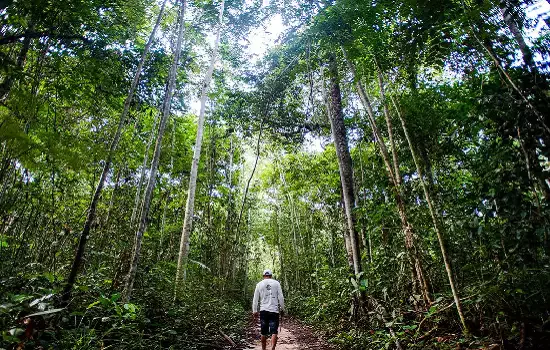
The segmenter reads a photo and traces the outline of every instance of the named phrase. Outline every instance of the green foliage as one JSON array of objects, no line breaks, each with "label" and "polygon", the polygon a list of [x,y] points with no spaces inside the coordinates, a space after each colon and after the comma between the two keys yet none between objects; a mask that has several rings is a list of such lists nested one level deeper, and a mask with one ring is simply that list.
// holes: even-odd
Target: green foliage
[{"label": "green foliage", "polygon": [[[132,300],[122,301],[120,295],[128,269],[143,193],[155,138],[171,59],[177,7],[171,2],[145,66],[98,208],[71,303],[64,309],[57,304],[102,167],[152,22],[159,10],[157,2],[138,0],[21,1],[0,2],[0,327],[2,348],[119,349],[209,349],[223,346],[222,331],[240,344],[257,271],[271,266],[282,283],[291,313],[320,328],[342,349],[394,349],[396,340],[410,349],[480,348],[494,342],[531,349],[549,343],[550,288],[548,231],[550,222],[548,177],[550,150],[548,67],[548,29],[526,44],[538,61],[531,65],[512,23],[522,35],[532,27],[523,10],[529,2],[449,1],[299,1],[263,4],[259,1],[228,0],[221,51],[209,101],[188,261],[183,289],[174,302],[174,276],[197,125],[192,109],[208,61],[210,31],[217,23],[217,2],[189,1],[185,46],[177,76],[176,98],[165,137]],[[362,251],[362,275],[351,278],[344,236],[346,229],[338,160],[330,139],[326,69],[328,56],[335,57],[339,71],[343,111],[353,166],[356,201],[353,213]],[[288,28],[270,51],[255,66],[244,51],[253,26],[264,26],[273,15],[280,15]],[[395,192],[354,84],[363,84],[383,140],[398,160],[403,203],[396,202]],[[463,337],[422,184],[426,183],[443,230],[444,241],[471,335]],[[415,252],[422,262],[432,302],[427,304],[411,276],[410,248],[404,244],[402,212],[415,230]],[[396,149],[391,150],[385,108],[392,123]],[[261,159],[244,198],[256,151]],[[399,116],[406,122],[412,145],[408,143]],[[384,83],[386,102],[379,84],[379,73]]]}]

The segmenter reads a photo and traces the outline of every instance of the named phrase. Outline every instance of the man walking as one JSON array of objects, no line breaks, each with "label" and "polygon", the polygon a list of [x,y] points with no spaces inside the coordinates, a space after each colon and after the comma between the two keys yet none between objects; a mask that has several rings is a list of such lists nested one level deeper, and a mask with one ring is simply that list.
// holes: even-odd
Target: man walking
[{"label": "man walking", "polygon": [[[275,350],[277,342],[279,323],[279,312],[284,312],[284,296],[279,282],[273,279],[271,270],[268,269],[263,272],[263,280],[256,285],[253,301],[253,312],[255,317],[260,316],[262,350],[266,350],[267,337],[272,334],[272,350]],[[259,314],[258,311],[258,303],[259,305]]]}]

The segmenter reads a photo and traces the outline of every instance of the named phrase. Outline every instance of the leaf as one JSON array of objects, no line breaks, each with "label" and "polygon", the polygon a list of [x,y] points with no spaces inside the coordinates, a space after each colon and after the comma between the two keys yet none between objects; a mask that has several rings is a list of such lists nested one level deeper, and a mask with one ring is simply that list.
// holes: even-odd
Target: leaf
[{"label": "leaf", "polygon": [[104,297],[105,296],[100,296],[99,301],[103,306],[110,306],[112,304],[111,300]]},{"label": "leaf", "polygon": [[134,313],[136,312],[136,306],[134,304],[128,303],[129,304],[124,304],[124,309],[128,310],[129,312]]},{"label": "leaf", "polygon": [[202,263],[198,261],[192,260],[190,259],[189,261],[198,265],[203,268],[209,270],[207,271],[211,271],[211,269],[209,267]]},{"label": "leaf", "polygon": [[65,310],[65,308],[57,308],[59,309],[54,309],[45,311],[32,314],[25,316],[26,318],[31,317],[37,316],[50,314],[57,313],[61,311]]},{"label": "leaf", "polygon": [[27,300],[31,299],[34,296],[30,295],[27,295],[22,294],[18,295],[14,295],[12,298],[12,302],[13,301],[16,303],[20,303]]},{"label": "leaf", "polygon": [[1,304],[0,307],[0,312],[5,313],[6,313],[12,310],[12,308],[14,305],[15,304],[8,303],[6,304]]},{"label": "leaf", "polygon": [[91,309],[92,308],[100,303],[99,299],[98,301],[96,301],[92,303],[89,305],[88,305],[87,309]]},{"label": "leaf", "polygon": [[44,273],[43,276],[51,283],[55,282],[55,275],[54,275],[51,273]]},{"label": "leaf", "polygon": [[45,300],[47,300],[54,296],[54,294],[50,294],[34,300],[29,304],[30,307],[34,306],[39,303]]},{"label": "leaf", "polygon": [[9,333],[11,336],[18,337],[24,334],[25,332],[25,330],[20,328],[12,328],[14,329],[10,329]]}]

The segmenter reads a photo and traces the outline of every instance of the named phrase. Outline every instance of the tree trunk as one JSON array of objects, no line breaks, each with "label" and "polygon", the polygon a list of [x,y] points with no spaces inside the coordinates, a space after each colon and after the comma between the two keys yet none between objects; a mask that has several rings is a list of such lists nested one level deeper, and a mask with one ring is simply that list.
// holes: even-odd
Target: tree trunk
[{"label": "tree trunk", "polygon": [[182,0],[178,20],[178,34],[176,47],[170,71],[168,86],[164,100],[163,107],[162,116],[160,120],[158,134],[155,146],[147,187],[144,195],[143,204],[139,225],[136,234],[133,253],[125,287],[123,300],[128,301],[131,295],[139,260],[143,235],[147,226],[147,221],[154,188],[156,183],[156,178],[162,145],[162,141],[171,109],[172,98],[176,83],[177,73],[185,26],[184,18],[185,14],[186,0]]},{"label": "tree trunk", "polygon": [[412,282],[417,282],[425,300],[428,305],[431,301],[428,283],[425,277],[424,269],[416,247],[414,231],[409,221],[405,208],[405,204],[401,187],[396,184],[401,183],[396,178],[401,176],[399,173],[395,173],[392,167],[388,151],[378,128],[375,118],[374,112],[367,94],[357,77],[355,69],[352,63],[348,58],[344,47],[341,48],[344,54],[345,59],[352,74],[355,80],[356,88],[362,103],[367,111],[367,116],[371,125],[381,152],[388,174],[389,179],[392,186],[403,231],[405,235],[405,246],[417,281]]},{"label": "tree trunk", "polygon": [[395,100],[392,98],[396,112],[401,122],[402,127],[409,146],[410,151],[417,170],[418,174],[429,209],[437,236],[445,267],[455,303],[456,308],[465,333],[468,334],[469,331],[466,323],[457,289],[455,285],[454,277],[450,262],[443,237],[444,229],[439,218],[432,202],[428,187],[424,180],[423,173],[417,156],[407,129],[406,123]]},{"label": "tree trunk", "polygon": [[353,258],[354,271],[357,279],[362,270],[359,241],[355,227],[355,220],[353,212],[355,205],[355,198],[353,182],[353,176],[352,161],[350,153],[342,108],[340,86],[338,69],[335,55],[330,55],[329,60],[330,84],[330,111],[329,115],[331,124],[331,128],[338,160],[343,193],[344,204]]},{"label": "tree trunk", "polygon": [[[16,71],[24,70],[23,68],[28,52],[30,48],[31,38],[29,35],[25,35],[22,45],[23,45],[17,57],[16,64]],[[4,103],[8,97],[10,91],[14,81],[13,75],[9,75],[0,85],[0,102]],[[26,31],[25,33],[28,33],[34,30],[34,25],[31,25]]]},{"label": "tree trunk", "polygon": [[134,206],[132,211],[130,223],[132,228],[138,214],[140,214],[139,210],[141,201],[141,191],[143,184],[145,180],[150,148],[152,144],[155,134],[157,122],[158,114],[154,120],[149,139],[145,149],[143,162],[139,180],[136,191],[134,202]]},{"label": "tree trunk", "polygon": [[236,231],[238,232],[240,225],[244,208],[246,203],[247,196],[248,194],[251,181],[252,180],[256,170],[260,155],[261,137],[262,137],[263,127],[263,120],[260,125],[256,148],[256,156],[254,165],[251,173],[246,185],[245,190],[243,197],[243,201],[241,207],[236,227]]},{"label": "tree trunk", "polygon": [[[342,225],[342,233],[344,241],[344,246],[349,268],[351,273],[355,273],[354,261],[352,247],[350,242],[350,238],[349,231],[347,227],[345,207],[343,196],[342,182],[340,182],[339,190],[340,192],[340,210],[338,210],[339,223],[338,228],[340,228],[340,222]],[[331,124],[331,107],[329,99],[328,93],[325,88],[323,90],[324,94],[328,120]],[[334,253],[332,249],[332,261],[334,267]],[[334,247],[334,239],[332,239],[332,248]]]},{"label": "tree trunk", "polygon": [[70,298],[70,294],[76,279],[82,260],[85,248],[90,232],[92,224],[95,219],[96,209],[113,159],[124,128],[131,103],[133,99],[135,91],[139,82],[142,70],[151,46],[153,42],[164,12],[165,5],[167,0],[164,0],[154,27],[150,35],[139,63],[121,114],[118,126],[110,146],[101,175],[90,204],[84,226],[80,236],[78,246],[62,296],[62,304],[66,304]]},{"label": "tree trunk", "polygon": [[[165,200],[161,222],[160,237],[159,249],[158,256],[157,260],[161,260],[162,256],[169,260],[170,249],[169,245],[166,253],[164,246],[164,239],[166,220],[166,214],[168,205],[171,200],[171,190],[169,187],[165,195]],[[173,176],[174,162],[174,148],[176,128],[176,123],[177,122],[173,121],[172,130],[172,136],[170,154],[170,175]]]},{"label": "tree trunk", "polygon": [[533,112],[537,118],[541,126],[546,133],[545,138],[546,142],[550,136],[550,127],[546,123],[545,118],[513,81],[511,77],[506,71],[499,60],[491,46],[484,42],[477,36],[475,28],[471,25],[472,34],[481,47],[486,51],[489,57],[493,62],[497,68],[503,74],[511,88],[519,94],[522,99]]},{"label": "tree trunk", "polygon": [[502,16],[505,23],[512,34],[522,54],[523,60],[525,64],[529,69],[533,73],[537,73],[537,68],[533,58],[533,54],[530,48],[526,43],[520,28],[519,28],[514,20],[512,13],[513,9],[511,9],[507,0],[501,0],[499,3],[500,12]]},{"label": "tree trunk", "polygon": [[109,228],[109,224],[111,215],[115,200],[116,194],[119,188],[120,184],[120,177],[123,169],[119,169],[116,176],[115,185],[113,189],[109,203],[108,209],[103,228],[104,230],[108,230]]},{"label": "tree trunk", "polygon": [[288,283],[285,266],[283,256],[283,250],[280,237],[281,235],[279,223],[279,209],[277,206],[276,211],[276,215],[277,237],[277,243],[279,251],[278,250],[279,256],[280,272],[279,272],[283,280],[282,288],[285,294],[288,290]]},{"label": "tree trunk", "polygon": [[378,78],[378,80],[383,109],[388,132],[393,161],[393,169],[395,177],[396,186],[400,187],[402,183],[399,168],[399,164],[395,144],[393,133],[393,128],[389,111],[388,106],[388,101],[386,100],[384,83],[381,69],[378,63],[375,58],[375,62]]},{"label": "tree trunk", "polygon": [[185,215],[180,244],[180,250],[178,258],[177,269],[175,279],[175,297],[177,294],[189,252],[190,236],[192,225],[197,177],[204,127],[205,112],[207,95],[218,55],[223,16],[225,7],[225,0],[222,0],[219,12],[219,22],[215,42],[209,68],[205,77],[202,88],[201,99],[201,105],[198,124],[196,140],[190,175],[188,195],[186,204]]}]

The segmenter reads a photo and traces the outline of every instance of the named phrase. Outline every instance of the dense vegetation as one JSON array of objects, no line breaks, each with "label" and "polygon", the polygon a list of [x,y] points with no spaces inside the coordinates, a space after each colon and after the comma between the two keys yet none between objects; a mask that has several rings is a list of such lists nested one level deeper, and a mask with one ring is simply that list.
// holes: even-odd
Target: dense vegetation
[{"label": "dense vegetation", "polygon": [[[531,7],[550,4],[527,1],[403,0],[270,1],[136,0],[2,0],[0,12],[0,349],[213,349],[243,343],[253,289],[263,267],[273,268],[286,294],[290,314],[323,330],[334,345],[343,349],[394,349],[463,348],[544,349],[550,341],[550,161],[549,17],[525,15]],[[249,56],[250,33],[277,22],[284,22],[284,31],[263,58],[255,60]]]}]

